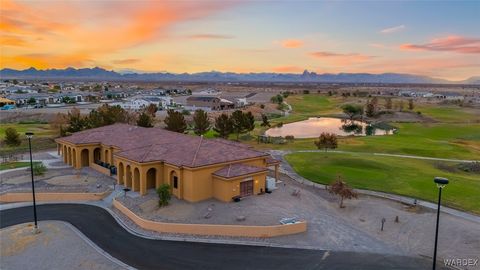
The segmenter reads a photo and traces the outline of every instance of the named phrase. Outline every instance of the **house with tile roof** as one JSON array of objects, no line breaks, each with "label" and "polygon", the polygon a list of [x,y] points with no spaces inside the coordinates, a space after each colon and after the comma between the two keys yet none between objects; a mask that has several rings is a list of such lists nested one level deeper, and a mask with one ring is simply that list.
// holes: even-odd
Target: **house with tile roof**
[{"label": "house with tile roof", "polygon": [[269,167],[274,167],[277,175],[279,162],[266,153],[254,149],[249,146],[239,143],[222,139],[206,139],[202,137],[177,133],[158,128],[146,128],[124,124],[115,124],[74,133],[73,135],[56,139],[59,154],[63,156],[64,162],[78,169],[89,166],[109,175],[110,171],[104,168],[113,166],[117,183],[125,186],[142,194],[146,194],[148,189],[158,188],[161,184],[169,184],[173,195],[180,199],[195,202],[211,198],[215,198],[222,201],[230,201],[235,197],[243,197],[258,194],[266,191],[266,178]]}]

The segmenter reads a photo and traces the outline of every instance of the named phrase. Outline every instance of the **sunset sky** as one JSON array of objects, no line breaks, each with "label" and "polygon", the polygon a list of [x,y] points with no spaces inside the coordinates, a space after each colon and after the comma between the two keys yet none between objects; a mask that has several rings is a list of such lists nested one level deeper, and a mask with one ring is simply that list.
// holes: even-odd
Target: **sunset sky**
[{"label": "sunset sky", "polygon": [[398,1],[341,1],[330,2],[318,1],[164,1],[160,0],[154,1],[20,1],[0,0],[0,67],[20,69],[32,67],[41,69],[73,67],[77,68],[97,66],[118,71],[131,69],[143,72],[162,71],[177,72],[227,71],[238,72],[284,72],[299,73],[306,69],[320,73],[359,72],[377,73],[392,72],[419,74],[454,80],[459,80],[480,75],[480,1]]}]

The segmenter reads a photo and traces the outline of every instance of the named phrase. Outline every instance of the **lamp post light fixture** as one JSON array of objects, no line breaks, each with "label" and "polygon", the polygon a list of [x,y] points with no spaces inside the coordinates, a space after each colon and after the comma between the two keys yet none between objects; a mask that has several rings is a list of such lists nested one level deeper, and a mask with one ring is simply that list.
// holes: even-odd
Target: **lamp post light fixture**
[{"label": "lamp post light fixture", "polygon": [[30,162],[31,176],[32,194],[33,200],[34,220],[34,233],[38,233],[38,224],[37,220],[36,201],[35,196],[34,177],[33,164],[32,151],[31,140],[34,134],[35,133],[30,132],[26,132],[25,134],[28,139],[29,143]]},{"label": "lamp post light fixture", "polygon": [[433,268],[431,269],[435,270],[436,268],[437,247],[438,240],[439,220],[441,202],[441,198],[442,190],[449,182],[449,180],[445,178],[439,177],[435,177],[434,180],[439,190],[438,202],[437,213],[436,227],[435,238],[434,250],[433,261]]}]

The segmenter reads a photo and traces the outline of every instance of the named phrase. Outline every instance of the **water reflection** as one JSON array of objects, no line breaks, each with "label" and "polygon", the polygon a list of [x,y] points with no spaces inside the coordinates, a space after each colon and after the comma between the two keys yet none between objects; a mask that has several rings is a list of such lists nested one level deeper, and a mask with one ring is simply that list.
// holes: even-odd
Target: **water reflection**
[{"label": "water reflection", "polygon": [[323,132],[333,133],[339,136],[362,136],[385,135],[393,134],[393,129],[387,126],[378,126],[372,125],[359,121],[354,121],[336,118],[320,117],[322,118],[310,118],[307,120],[286,124],[280,127],[271,128],[266,131],[267,136],[277,137],[281,136],[284,137],[288,135],[292,135],[296,138],[316,138]]}]

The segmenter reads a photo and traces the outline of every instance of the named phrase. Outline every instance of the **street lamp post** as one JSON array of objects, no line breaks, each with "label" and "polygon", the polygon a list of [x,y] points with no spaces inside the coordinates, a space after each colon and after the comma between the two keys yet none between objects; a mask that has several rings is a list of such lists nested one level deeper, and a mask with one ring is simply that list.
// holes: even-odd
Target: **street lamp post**
[{"label": "street lamp post", "polygon": [[33,162],[32,153],[31,140],[34,134],[31,132],[24,133],[28,139],[29,143],[30,161],[31,173],[31,177],[32,193],[33,199],[34,219],[34,233],[37,233],[38,231],[37,216],[36,205],[35,194],[34,179]]},{"label": "street lamp post", "polygon": [[449,182],[449,180],[445,178],[439,177],[435,177],[434,180],[439,190],[438,204],[437,211],[436,229],[435,236],[434,252],[433,259],[433,268],[431,269],[435,270],[436,268],[437,247],[438,240],[439,220],[440,211],[441,203],[441,198],[442,190]]}]

